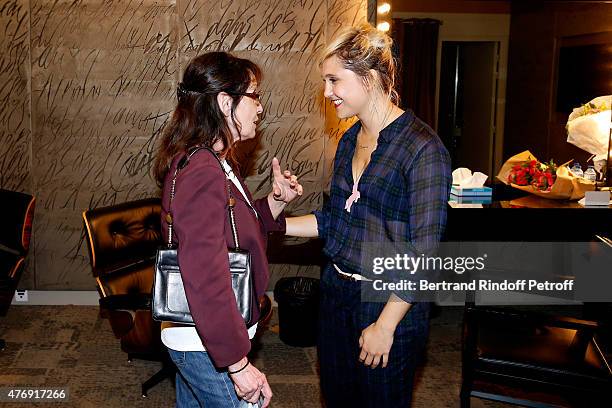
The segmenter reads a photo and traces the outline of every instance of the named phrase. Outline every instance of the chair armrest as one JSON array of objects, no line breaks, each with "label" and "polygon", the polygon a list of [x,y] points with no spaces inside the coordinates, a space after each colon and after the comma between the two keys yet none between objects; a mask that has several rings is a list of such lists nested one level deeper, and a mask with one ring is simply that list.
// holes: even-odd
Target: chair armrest
[{"label": "chair armrest", "polygon": [[134,293],[132,294],[124,294],[112,295],[99,299],[100,307],[109,310],[151,310],[151,295],[143,293]]},{"label": "chair armrest", "polygon": [[575,318],[564,316],[550,316],[549,319],[558,327],[572,329],[586,329],[595,330],[599,327],[599,323],[595,321]]},{"label": "chair armrest", "polygon": [[21,252],[15,249],[10,248],[0,244],[0,251],[17,256],[21,256],[22,254]]},{"label": "chair armrest", "polygon": [[269,238],[267,249],[267,256],[269,264],[284,264],[313,266],[325,264],[325,258],[323,255],[323,240],[318,238],[312,239],[300,244],[292,245],[283,244],[282,236],[278,236]]},{"label": "chair armrest", "polygon": [[506,309],[490,307],[470,307],[468,310],[469,313],[474,313],[485,319],[490,319],[496,321],[500,319],[510,319],[519,321],[525,324],[537,325],[562,328],[568,329],[594,331],[599,327],[598,323],[594,321],[575,318],[528,311],[521,311],[513,309]]}]

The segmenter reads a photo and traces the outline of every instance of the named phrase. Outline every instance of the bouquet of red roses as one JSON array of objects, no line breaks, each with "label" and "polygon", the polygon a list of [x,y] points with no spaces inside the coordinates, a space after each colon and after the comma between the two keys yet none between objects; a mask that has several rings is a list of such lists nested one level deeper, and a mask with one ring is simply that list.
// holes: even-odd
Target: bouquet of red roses
[{"label": "bouquet of red roses", "polygon": [[547,163],[543,163],[533,159],[513,165],[507,178],[507,182],[521,186],[526,186],[530,185],[540,191],[550,191],[556,179],[557,165],[551,160]]},{"label": "bouquet of red roses", "polygon": [[542,197],[552,199],[562,199],[576,200],[584,197],[586,191],[594,190],[594,182],[573,175],[567,167],[567,163],[557,166],[552,160],[547,163],[538,161],[529,151],[524,151],[508,159],[502,166],[497,176],[497,179],[517,189]]}]

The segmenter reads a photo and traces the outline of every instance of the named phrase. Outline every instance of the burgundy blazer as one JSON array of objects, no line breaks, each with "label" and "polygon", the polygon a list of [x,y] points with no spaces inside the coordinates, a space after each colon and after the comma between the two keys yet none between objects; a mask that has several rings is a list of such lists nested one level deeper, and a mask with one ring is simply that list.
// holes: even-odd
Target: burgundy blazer
[{"label": "burgundy blazer", "polygon": [[[172,209],[174,224],[173,240],[178,246],[178,258],[187,299],[196,329],[211,358],[217,367],[225,367],[237,362],[250,351],[250,343],[246,326],[238,310],[231,284],[227,248],[234,246],[227,207],[228,197],[226,177],[218,162],[208,150],[200,150],[192,156],[188,165],[181,170],[177,178]],[[285,219],[283,213],[274,221],[266,197],[254,201],[242,179],[239,180],[258,214],[257,218],[236,186],[231,182],[232,193],[236,200],[234,211],[241,248],[250,251],[255,290],[258,298],[264,294],[268,284],[269,274],[266,252],[267,233],[285,231]],[[185,154],[179,154],[174,159],[165,179],[162,196],[162,231],[167,241],[167,224],[165,219],[169,206],[172,178],[178,161]],[[255,304],[253,320],[257,321],[260,312]]]}]

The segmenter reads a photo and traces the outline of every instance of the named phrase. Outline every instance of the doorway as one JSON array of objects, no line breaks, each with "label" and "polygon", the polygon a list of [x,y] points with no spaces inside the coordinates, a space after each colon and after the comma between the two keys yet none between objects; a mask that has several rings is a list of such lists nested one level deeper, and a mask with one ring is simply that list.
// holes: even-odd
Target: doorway
[{"label": "doorway", "polygon": [[493,177],[496,142],[496,125],[499,61],[500,43],[493,41],[442,41],[440,84],[438,115],[438,133],[446,146],[451,156],[452,168],[464,167],[487,174],[492,183]]}]

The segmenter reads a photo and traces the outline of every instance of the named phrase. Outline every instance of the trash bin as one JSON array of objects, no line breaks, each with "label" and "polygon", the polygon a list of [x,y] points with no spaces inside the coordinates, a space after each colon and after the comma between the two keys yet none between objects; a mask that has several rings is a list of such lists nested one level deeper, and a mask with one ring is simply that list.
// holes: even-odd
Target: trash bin
[{"label": "trash bin", "polygon": [[280,339],[287,345],[302,347],[316,346],[318,326],[319,294],[319,279],[303,277],[286,277],[279,280],[276,284],[274,290],[274,298],[278,304],[279,334]]}]

